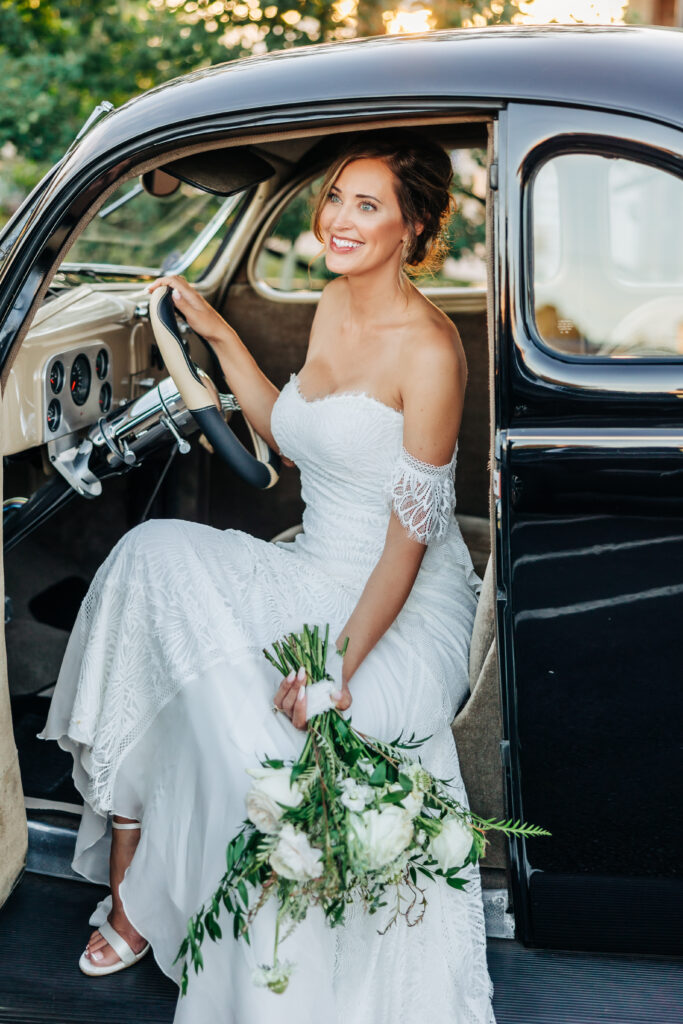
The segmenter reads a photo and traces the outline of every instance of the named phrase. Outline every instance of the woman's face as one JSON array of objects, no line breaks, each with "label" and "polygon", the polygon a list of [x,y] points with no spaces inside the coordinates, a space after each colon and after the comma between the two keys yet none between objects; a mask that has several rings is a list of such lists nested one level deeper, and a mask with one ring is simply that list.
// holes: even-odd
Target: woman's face
[{"label": "woman's face", "polygon": [[325,247],[326,265],[331,272],[346,275],[357,275],[373,270],[392,259],[399,263],[404,239],[408,237],[408,230],[402,216],[395,190],[393,173],[381,158],[359,158],[346,165],[338,176],[322,209],[319,225]]}]

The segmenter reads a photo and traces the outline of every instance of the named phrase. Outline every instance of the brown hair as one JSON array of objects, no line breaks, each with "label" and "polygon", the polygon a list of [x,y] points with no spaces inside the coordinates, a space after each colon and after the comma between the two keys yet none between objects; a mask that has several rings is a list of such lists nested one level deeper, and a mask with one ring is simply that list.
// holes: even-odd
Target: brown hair
[{"label": "brown hair", "polygon": [[[320,229],[320,216],[332,188],[343,168],[356,159],[381,158],[394,174],[396,195],[403,219],[411,232],[404,251],[404,266],[409,273],[416,274],[432,271],[439,266],[447,252],[445,236],[449,218],[455,210],[455,203],[450,193],[453,171],[449,156],[441,146],[417,133],[404,129],[379,134],[371,133],[344,150],[329,167],[319,193],[312,220],[312,230],[319,241],[324,241]],[[423,231],[417,234],[416,224],[423,224]]]}]

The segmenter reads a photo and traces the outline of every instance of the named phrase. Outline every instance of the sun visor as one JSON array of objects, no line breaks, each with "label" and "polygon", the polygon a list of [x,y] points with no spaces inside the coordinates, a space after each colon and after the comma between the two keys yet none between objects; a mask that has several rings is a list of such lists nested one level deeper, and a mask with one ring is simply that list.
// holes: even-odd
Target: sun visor
[{"label": "sun visor", "polygon": [[275,170],[267,161],[245,148],[226,148],[200,153],[171,162],[161,168],[165,173],[212,194],[223,196],[228,196],[260,183],[274,175]]}]

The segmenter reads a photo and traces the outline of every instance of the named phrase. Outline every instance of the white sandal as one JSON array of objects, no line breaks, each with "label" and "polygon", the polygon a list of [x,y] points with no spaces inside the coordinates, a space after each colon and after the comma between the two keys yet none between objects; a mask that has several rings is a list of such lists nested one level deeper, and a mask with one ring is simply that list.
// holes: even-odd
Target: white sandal
[{"label": "white sandal", "polygon": [[129,945],[115,930],[107,920],[97,928],[102,936],[120,958],[118,962],[100,967],[94,966],[92,960],[87,957],[84,951],[79,960],[79,967],[84,974],[91,976],[101,976],[117,972],[135,964],[147,954],[151,948],[149,943],[136,955]]},{"label": "white sandal", "polygon": [[[97,967],[86,955],[85,950],[79,959],[79,968],[85,974],[91,976],[101,976],[117,972],[135,964],[147,954],[151,948],[148,942],[137,955],[126,941],[113,927],[110,922],[106,921],[97,928],[102,936],[119,957],[119,961],[113,964]],[[112,828],[127,830],[140,828],[140,822],[118,823],[112,820]]]}]

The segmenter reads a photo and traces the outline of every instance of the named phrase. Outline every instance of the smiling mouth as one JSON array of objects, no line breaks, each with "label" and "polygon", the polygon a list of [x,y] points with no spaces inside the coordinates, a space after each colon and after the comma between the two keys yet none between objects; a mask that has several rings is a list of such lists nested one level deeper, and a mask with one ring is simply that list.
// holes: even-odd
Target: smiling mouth
[{"label": "smiling mouth", "polygon": [[330,243],[330,247],[337,252],[348,252],[353,251],[361,247],[364,243],[349,239],[331,236]]}]

